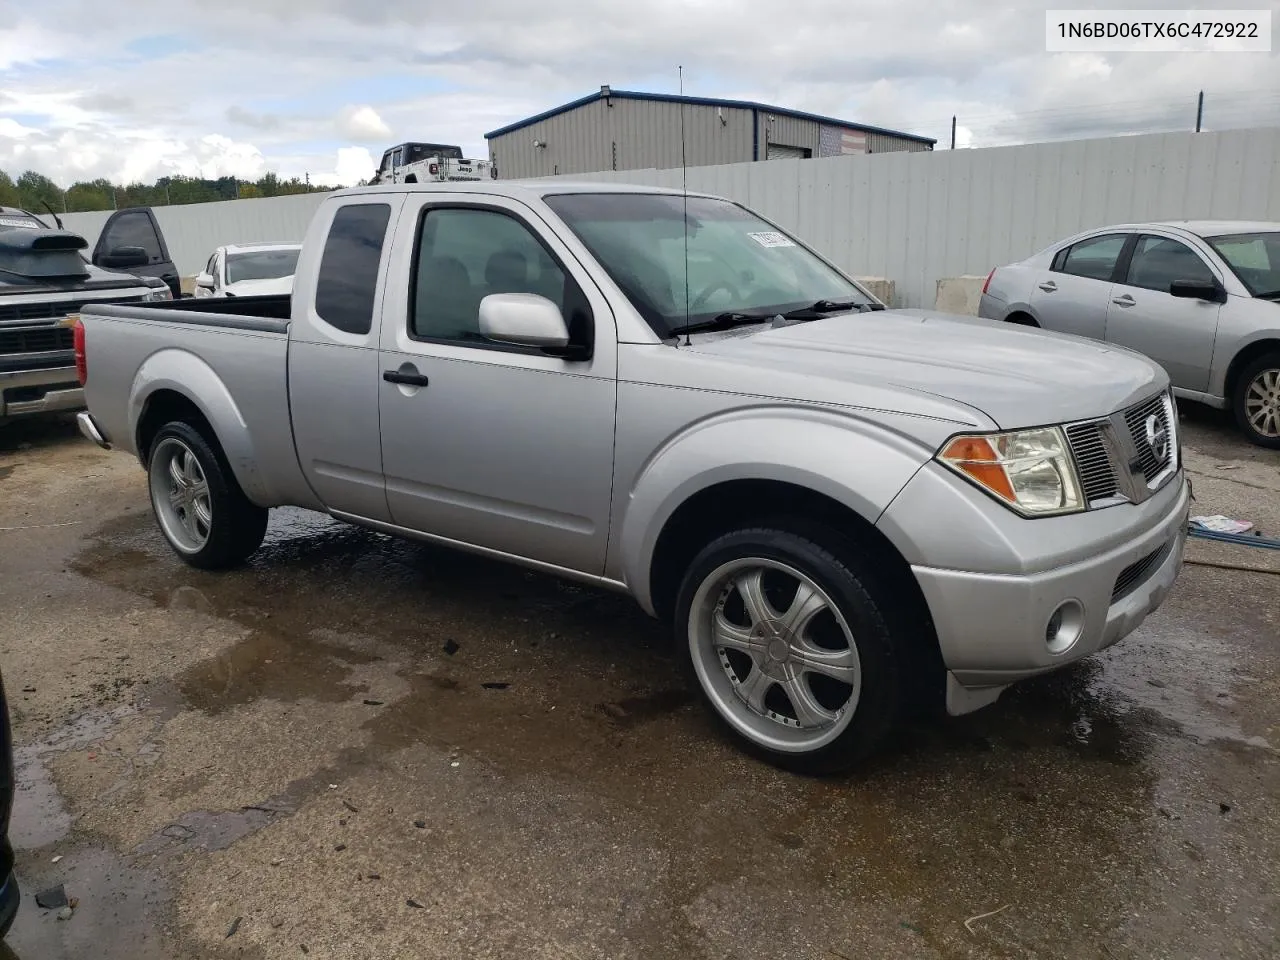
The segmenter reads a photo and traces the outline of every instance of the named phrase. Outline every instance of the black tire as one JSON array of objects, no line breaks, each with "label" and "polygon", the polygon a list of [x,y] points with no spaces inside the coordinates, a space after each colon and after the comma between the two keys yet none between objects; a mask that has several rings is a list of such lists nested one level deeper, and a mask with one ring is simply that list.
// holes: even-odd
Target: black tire
[{"label": "black tire", "polygon": [[[1247,365],[1236,379],[1232,399],[1232,408],[1240,429],[1252,443],[1270,449],[1280,449],[1280,432],[1275,436],[1271,436],[1259,431],[1250,418],[1250,412],[1247,407],[1250,389],[1259,376],[1271,372],[1275,372],[1277,388],[1280,388],[1280,351],[1259,356]],[[1280,419],[1280,397],[1277,396],[1275,412]],[[1280,431],[1280,421],[1275,428]]]},{"label": "black tire", "polygon": [[[200,429],[185,421],[172,421],[162,426],[151,443],[148,455],[148,474],[153,512],[162,533],[174,552],[189,565],[202,569],[222,569],[239,565],[258,549],[264,538],[268,520],[268,510],[252,503],[244,494],[215,439],[211,442]],[[196,547],[179,543],[166,527],[166,521],[161,514],[163,507],[157,502],[159,477],[169,464],[158,462],[158,455],[174,448],[175,443],[183,446],[194,455],[208,490],[208,505],[211,516],[203,544]]]},{"label": "black tire", "polygon": [[[911,698],[907,682],[911,644],[901,592],[876,571],[875,559],[838,537],[825,535],[801,523],[732,531],[709,544],[692,560],[679,590],[674,623],[679,659],[689,678],[723,728],[748,752],[781,768],[808,774],[831,774],[847,771],[879,750],[900,721]],[[694,604],[705,582],[728,564],[743,558],[759,558],[784,564],[806,575],[827,595],[847,623],[861,671],[861,687],[851,720],[831,742],[803,752],[773,749],[739,730],[718,704],[716,696],[704,682],[695,661],[697,623],[692,621]],[[791,530],[805,530],[805,536]]]}]

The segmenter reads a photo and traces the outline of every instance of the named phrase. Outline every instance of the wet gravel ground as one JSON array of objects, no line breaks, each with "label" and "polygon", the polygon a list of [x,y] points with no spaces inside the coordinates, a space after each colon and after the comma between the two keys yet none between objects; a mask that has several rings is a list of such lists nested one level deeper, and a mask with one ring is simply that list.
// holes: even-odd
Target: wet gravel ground
[{"label": "wet gravel ground", "polygon": [[[470,557],[399,541],[297,511],[276,511],[266,546],[244,570],[206,575],[180,564],[154,531],[137,462],[98,450],[57,422],[0,431],[0,662],[14,715],[19,787],[12,833],[25,900],[1,958],[135,960],[303,957],[774,958],[1275,957],[1280,949],[1280,585],[1277,553],[1193,541],[1174,595],[1136,634],[1103,655],[1011,691],[982,713],[906,729],[890,751],[854,776],[807,780],[760,765],[728,745],[678,677],[663,632],[628,600]],[[1221,416],[1192,408],[1183,427],[1199,512],[1244,516],[1280,536],[1280,455],[1242,444]],[[60,883],[78,903],[69,921],[37,908],[31,894]]]}]

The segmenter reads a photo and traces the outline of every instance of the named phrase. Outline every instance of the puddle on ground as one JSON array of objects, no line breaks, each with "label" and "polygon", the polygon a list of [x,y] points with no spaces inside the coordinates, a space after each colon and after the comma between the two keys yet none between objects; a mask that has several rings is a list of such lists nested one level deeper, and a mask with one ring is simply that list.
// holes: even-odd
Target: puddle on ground
[{"label": "puddle on ground", "polygon": [[15,796],[9,829],[9,839],[15,848],[21,850],[41,848],[57,842],[67,835],[73,823],[73,818],[65,806],[49,770],[41,759],[38,749],[28,746],[15,749]]},{"label": "puddle on ground", "polygon": [[323,702],[344,702],[366,689],[365,685],[346,682],[352,666],[374,662],[375,657],[303,637],[288,637],[271,630],[257,629],[243,640],[178,675],[174,683],[184,702],[190,707],[211,715],[263,698],[289,702],[308,700]]}]

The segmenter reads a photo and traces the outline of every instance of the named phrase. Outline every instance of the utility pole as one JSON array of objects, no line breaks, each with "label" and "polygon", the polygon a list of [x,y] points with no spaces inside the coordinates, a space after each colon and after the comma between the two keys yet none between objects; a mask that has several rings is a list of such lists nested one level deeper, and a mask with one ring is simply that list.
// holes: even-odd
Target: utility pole
[{"label": "utility pole", "polygon": [[1204,92],[1200,90],[1198,97],[1195,132],[1201,132],[1202,124],[1204,101]]},{"label": "utility pole", "polygon": [[956,129],[957,119],[955,115],[953,115],[951,123],[951,136],[950,149],[954,150],[956,146]]}]

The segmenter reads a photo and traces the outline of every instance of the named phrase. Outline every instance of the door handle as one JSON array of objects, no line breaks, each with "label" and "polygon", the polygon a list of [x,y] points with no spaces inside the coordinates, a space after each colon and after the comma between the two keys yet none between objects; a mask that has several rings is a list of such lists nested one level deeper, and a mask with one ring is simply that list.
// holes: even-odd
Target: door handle
[{"label": "door handle", "polygon": [[1045,292],[1052,292],[1056,291],[1057,287],[1055,282],[1050,280],[1039,284],[1039,289]]},{"label": "door handle", "polygon": [[1123,307],[1129,307],[1135,305],[1136,302],[1131,295],[1126,294],[1118,298],[1114,298],[1112,302],[1117,305]]},{"label": "door handle", "polygon": [[399,370],[384,370],[383,377],[384,381],[391,383],[410,386],[423,387],[428,386],[429,378],[425,375],[418,373],[412,365],[406,365]]}]

